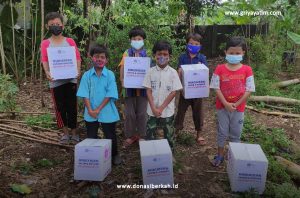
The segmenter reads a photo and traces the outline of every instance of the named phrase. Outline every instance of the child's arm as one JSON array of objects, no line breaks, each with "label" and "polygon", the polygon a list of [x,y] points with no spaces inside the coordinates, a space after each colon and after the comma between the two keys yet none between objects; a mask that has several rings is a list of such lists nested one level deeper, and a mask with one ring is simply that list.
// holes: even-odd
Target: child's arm
[{"label": "child's arm", "polygon": [[225,98],[220,89],[216,89],[215,92],[216,90],[216,94],[219,99],[222,103],[226,109],[227,110],[230,112],[232,112],[236,110],[236,108],[235,104],[227,102]]},{"label": "child's arm", "polygon": [[97,113],[98,115],[102,109],[107,105],[110,99],[111,98],[105,97],[101,104],[100,103],[99,108],[98,106],[95,110]]},{"label": "child's arm", "polygon": [[84,98],[84,103],[88,110],[88,114],[92,117],[95,118],[97,118],[98,113],[97,112],[97,111],[92,109],[91,106],[89,98]]},{"label": "child's arm", "polygon": [[174,98],[176,95],[176,91],[172,91],[167,97],[164,101],[162,105],[158,108],[159,113],[162,114],[163,111]]},{"label": "child's arm", "polygon": [[160,117],[161,115],[162,110],[160,113],[159,111],[156,107],[154,103],[153,95],[152,94],[152,90],[151,88],[147,88],[146,92],[149,103],[150,106],[152,111],[155,116],[156,117]]},{"label": "child's arm", "polygon": [[234,102],[234,107],[237,107],[242,103],[247,100],[247,99],[251,94],[251,92],[247,91],[246,91],[242,97],[235,103]]},{"label": "child's arm", "polygon": [[121,65],[120,68],[120,79],[122,87],[124,87],[124,65]]},{"label": "child's arm", "polygon": [[50,69],[49,66],[48,62],[44,62],[42,63],[44,71],[48,80],[51,81],[53,81],[55,79],[51,77]]},{"label": "child's arm", "polygon": [[81,73],[81,60],[77,60],[77,69],[78,73],[77,78],[80,77]]},{"label": "child's arm", "polygon": [[236,107],[237,107],[242,103],[246,101],[247,99],[251,94],[251,92],[255,92],[255,86],[253,74],[252,70],[249,66],[247,72],[246,77],[247,75],[246,82],[246,91],[242,97],[233,105]]}]

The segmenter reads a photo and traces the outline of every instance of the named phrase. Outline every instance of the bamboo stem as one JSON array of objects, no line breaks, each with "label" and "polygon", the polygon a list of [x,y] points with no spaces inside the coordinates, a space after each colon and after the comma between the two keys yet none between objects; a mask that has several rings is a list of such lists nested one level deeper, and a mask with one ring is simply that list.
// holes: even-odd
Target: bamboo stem
[{"label": "bamboo stem", "polygon": [[54,113],[44,112],[19,112],[13,111],[9,111],[7,112],[0,112],[0,113],[4,113],[19,114],[23,114],[28,115],[26,114],[40,115],[46,114],[55,115]]},{"label": "bamboo stem", "polygon": [[251,106],[248,106],[247,104],[246,108],[256,112],[265,114],[270,115],[280,116],[285,117],[296,118],[300,118],[300,115],[299,114],[295,114],[280,112],[271,112],[263,110],[260,110],[255,108]]},{"label": "bamboo stem", "polygon": [[13,16],[14,18],[13,11],[13,4],[12,0],[10,0],[10,5],[11,15],[12,35],[13,39],[12,37],[13,51],[13,57],[15,69],[15,73],[17,82],[19,83],[19,78],[17,65],[16,56],[15,40],[15,32],[14,27],[15,25],[14,20]]},{"label": "bamboo stem", "polygon": [[1,23],[0,26],[0,53],[2,66],[3,74],[6,74],[6,71],[5,58],[4,48],[3,44],[2,33]]},{"label": "bamboo stem", "polygon": [[44,134],[40,134],[30,131],[18,128],[3,124],[0,124],[0,129],[4,130],[8,130],[12,132],[15,132],[20,134],[27,135],[33,137],[47,139],[54,141],[58,141],[58,139],[57,139],[43,135]]},{"label": "bamboo stem", "polygon": [[27,34],[26,19],[26,1],[24,1],[24,8],[23,10],[24,14],[23,12],[24,22],[24,36],[23,40],[24,39],[23,44],[24,50],[23,48],[24,64],[24,79],[26,83],[27,79],[27,75],[26,60],[26,38]]},{"label": "bamboo stem", "polygon": [[24,139],[29,140],[35,141],[41,143],[45,143],[50,145],[54,145],[62,147],[67,148],[73,149],[75,147],[73,146],[65,145],[53,142],[46,141],[38,139],[36,139],[32,138],[19,135],[9,133],[2,131],[0,131],[0,133],[7,135],[8,135]]}]

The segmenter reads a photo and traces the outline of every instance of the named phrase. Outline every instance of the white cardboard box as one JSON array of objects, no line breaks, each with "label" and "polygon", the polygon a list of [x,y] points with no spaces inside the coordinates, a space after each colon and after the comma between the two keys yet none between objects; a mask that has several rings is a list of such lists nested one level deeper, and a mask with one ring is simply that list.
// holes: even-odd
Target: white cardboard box
[{"label": "white cardboard box", "polygon": [[162,139],[160,140],[140,141],[139,143],[142,166],[142,170],[143,180],[144,185],[168,185],[172,186],[174,184],[173,173],[173,169],[172,152],[168,143],[167,139]]},{"label": "white cardboard box", "polygon": [[229,178],[232,192],[241,192],[250,190],[252,188],[261,194],[264,192],[267,173],[268,167],[268,161],[265,155],[260,146],[261,145],[255,144],[233,143],[229,143],[228,159],[227,166],[227,171]]},{"label": "white cardboard box", "polygon": [[74,179],[77,180],[102,181],[103,181],[107,175],[111,172],[111,144],[112,144],[110,139],[86,139],[75,145],[74,170]]},{"label": "white cardboard box", "polygon": [[126,57],[124,63],[124,87],[127,88],[145,88],[142,86],[147,71],[148,71],[150,67],[150,63],[151,59],[148,57]]},{"label": "white cardboard box", "polygon": [[183,77],[182,82],[183,80],[183,95],[185,99],[210,97],[209,96],[209,69],[203,64],[192,64],[188,65],[181,65],[181,66],[183,73]]},{"label": "white cardboard box", "polygon": [[54,80],[63,79],[67,79],[74,78],[78,75],[77,64],[75,49],[76,48],[72,46],[70,47],[51,47],[47,48],[48,59],[49,63],[49,67],[51,75],[54,79]]}]

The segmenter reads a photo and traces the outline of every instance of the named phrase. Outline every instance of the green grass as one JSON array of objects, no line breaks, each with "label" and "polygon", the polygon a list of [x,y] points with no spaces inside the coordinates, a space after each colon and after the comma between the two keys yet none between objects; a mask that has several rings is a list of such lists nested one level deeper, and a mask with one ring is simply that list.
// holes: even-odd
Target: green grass
[{"label": "green grass", "polygon": [[52,126],[53,118],[51,114],[43,114],[45,115],[35,116],[29,116],[25,118],[25,121],[28,126],[38,126],[46,128],[51,128]]},{"label": "green grass", "polygon": [[[254,70],[255,76],[255,81],[256,91],[253,95],[262,96],[275,96],[288,98],[300,100],[300,84],[292,85],[289,86],[285,88],[277,88],[272,85],[280,81],[276,78],[276,76],[270,74],[266,71],[262,70],[256,70],[255,72]],[[293,113],[300,113],[300,105],[295,105],[293,106],[289,106],[293,108],[292,114]],[[266,105],[262,102],[258,102],[260,103],[254,103],[255,106],[259,108],[264,108],[265,106]]]},{"label": "green grass", "polygon": [[[266,188],[264,195],[264,197],[285,197],[289,198],[296,197],[300,197],[300,190],[294,186],[293,181],[291,177],[281,165],[275,160],[274,156],[278,155],[293,161],[296,158],[294,153],[290,152],[290,147],[291,142],[288,138],[283,129],[277,128],[267,128],[263,126],[258,126],[254,125],[250,117],[246,117],[245,120],[244,127],[242,135],[242,141],[252,143],[259,144],[262,148],[268,159],[268,168]],[[239,194],[239,197],[257,197],[257,193],[250,191],[243,193]]]}]

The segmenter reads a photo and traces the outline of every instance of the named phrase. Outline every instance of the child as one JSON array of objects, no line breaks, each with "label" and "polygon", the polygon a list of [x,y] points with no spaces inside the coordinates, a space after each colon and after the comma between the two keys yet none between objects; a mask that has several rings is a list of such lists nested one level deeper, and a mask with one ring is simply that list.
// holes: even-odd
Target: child
[{"label": "child", "polygon": [[158,41],[154,46],[152,51],[155,58],[156,63],[155,67],[150,68],[147,73],[144,80],[143,86],[147,88],[147,95],[149,103],[148,102],[147,112],[148,116],[146,138],[148,140],[152,139],[156,139],[156,131],[159,124],[163,129],[164,133],[164,137],[169,141],[170,146],[174,151],[174,126],[173,126],[175,106],[175,99],[176,91],[183,89],[178,75],[175,69],[168,65],[172,51],[171,45],[165,41]]},{"label": "child", "polygon": [[116,107],[114,102],[118,99],[118,94],[116,82],[115,77],[113,72],[106,68],[106,65],[108,61],[108,51],[104,46],[100,45],[94,45],[90,50],[90,55],[92,59],[92,68],[85,72],[81,80],[77,95],[78,96],[84,99],[85,108],[84,115],[84,119],[86,124],[87,132],[87,138],[98,138],[97,134],[100,123],[101,124],[105,137],[112,140],[112,156],[113,164],[117,165],[121,163],[121,159],[118,154],[117,141],[116,130],[115,132],[116,123],[119,119],[119,115]]},{"label": "child", "polygon": [[[125,127],[124,131],[126,139],[123,144],[123,147],[127,147],[146,135],[146,125],[147,117],[146,113],[147,105],[146,89],[140,89],[126,88],[124,93],[125,99],[125,124],[124,122]],[[144,39],[146,39],[146,35],[143,29],[136,27],[130,30],[129,35],[131,44],[131,48],[130,48],[124,52],[123,57],[119,65],[120,67],[120,80],[123,87],[124,87],[124,65],[125,57],[147,57],[146,51],[144,47]]]},{"label": "child", "polygon": [[77,66],[78,72],[78,77],[80,76],[81,58],[78,50],[76,44],[73,39],[65,37],[61,34],[64,28],[62,15],[56,12],[51,12],[46,15],[45,19],[46,23],[46,27],[52,35],[49,39],[46,39],[42,41],[40,49],[41,51],[41,60],[46,76],[49,81],[50,86],[56,114],[57,124],[60,129],[61,127],[64,133],[61,139],[61,143],[66,143],[70,140],[68,127],[70,128],[72,133],[71,140],[79,142],[79,137],[76,133],[77,119],[77,100],[76,96],[77,86],[77,78],[69,79],[55,80],[51,77],[48,60],[47,47],[65,47],[74,46],[76,51]]},{"label": "child", "polygon": [[244,112],[247,98],[250,96],[251,92],[255,92],[255,88],[254,79],[251,67],[240,63],[243,59],[245,53],[246,47],[244,39],[240,37],[233,37],[227,42],[225,51],[227,64],[218,65],[213,74],[210,87],[215,89],[217,97],[216,102],[218,126],[218,135],[217,139],[218,147],[218,152],[213,161],[213,166],[218,167],[224,160],[224,146],[227,138],[229,135],[229,141],[236,142],[240,142],[240,138],[243,126],[244,116]]},{"label": "child", "polygon": [[[201,133],[203,125],[203,105],[202,98],[188,99],[184,98],[181,91],[180,95],[178,107],[178,111],[175,120],[175,126],[177,131],[182,130],[183,128],[184,117],[188,107],[191,106],[192,108],[192,113],[194,125],[197,132],[197,136],[196,140],[201,146],[206,144],[205,138],[201,137]],[[190,64],[199,64],[201,63],[207,66],[206,56],[198,52],[201,50],[201,42],[202,36],[196,33],[190,33],[186,39],[187,45],[186,49],[186,53],[182,54],[179,59],[178,69],[178,73],[181,80],[182,80],[182,70],[181,65]]]}]

